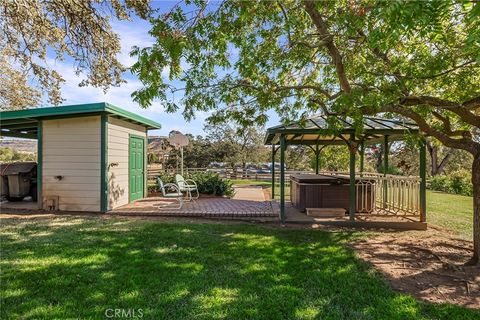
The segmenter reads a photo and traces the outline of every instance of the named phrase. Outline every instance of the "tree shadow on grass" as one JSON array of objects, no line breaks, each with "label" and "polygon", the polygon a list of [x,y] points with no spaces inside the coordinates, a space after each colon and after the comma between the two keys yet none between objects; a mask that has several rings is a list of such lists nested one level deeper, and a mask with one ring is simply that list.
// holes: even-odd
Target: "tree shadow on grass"
[{"label": "tree shadow on grass", "polygon": [[295,230],[244,225],[162,223],[139,221],[64,218],[45,221],[7,222],[2,225],[2,303],[1,318],[104,318],[106,309],[141,309],[146,319],[366,319],[461,318],[479,316],[476,312],[449,305],[425,305],[408,296],[394,293],[376,272],[355,258],[351,250],[341,244],[351,240],[354,234],[346,232],[327,232],[316,230]]}]

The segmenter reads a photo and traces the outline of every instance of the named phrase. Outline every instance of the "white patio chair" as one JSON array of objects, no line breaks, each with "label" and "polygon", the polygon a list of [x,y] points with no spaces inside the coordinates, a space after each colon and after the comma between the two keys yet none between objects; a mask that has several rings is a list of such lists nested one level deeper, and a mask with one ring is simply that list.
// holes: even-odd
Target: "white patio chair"
[{"label": "white patio chair", "polygon": [[[175,177],[177,185],[179,186],[180,192],[185,192],[188,197],[188,200],[197,199],[199,198],[199,193],[197,185],[195,181],[191,179],[184,179],[182,175],[178,174]],[[195,197],[192,196],[192,192],[193,192],[197,193]]]},{"label": "white patio chair", "polygon": [[174,208],[175,209],[181,209],[183,205],[183,195],[178,185],[171,183],[164,184],[160,177],[157,177],[157,180],[158,186],[161,192],[163,197],[166,198],[174,199],[178,201],[178,207]]}]

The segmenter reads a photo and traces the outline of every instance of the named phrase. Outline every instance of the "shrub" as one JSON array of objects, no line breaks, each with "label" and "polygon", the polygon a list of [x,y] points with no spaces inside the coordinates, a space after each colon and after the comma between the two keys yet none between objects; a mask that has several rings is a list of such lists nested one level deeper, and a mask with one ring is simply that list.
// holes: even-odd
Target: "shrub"
[{"label": "shrub", "polygon": [[460,171],[458,171],[452,174],[451,179],[450,186],[452,190],[454,193],[469,196],[473,196],[473,186],[471,182],[471,177],[470,173],[464,170]]},{"label": "shrub", "polygon": [[218,174],[211,172],[203,172],[189,175],[189,178],[194,180],[197,184],[200,193],[224,196],[224,195],[230,197],[234,195],[234,190],[232,186],[233,184],[230,180],[226,179],[222,179]]},{"label": "shrub", "polygon": [[158,191],[158,186],[156,182],[153,184],[154,183],[149,183],[147,186],[148,193],[152,193]]},{"label": "shrub", "polygon": [[470,173],[466,171],[458,171],[453,173],[448,176],[442,175],[438,175],[431,178],[430,183],[430,189],[432,190],[469,196],[473,196],[473,188],[470,177]]},{"label": "shrub", "polygon": [[430,188],[431,190],[440,191],[448,193],[453,193],[451,188],[450,185],[450,179],[448,176],[440,175],[436,175],[431,178],[430,183]]},{"label": "shrub", "polygon": [[[157,175],[162,180],[164,184],[171,183],[175,183],[175,176],[174,174],[164,173],[164,172]],[[158,182],[156,181],[155,181],[156,183]]]},{"label": "shrub", "polygon": [[[197,184],[199,192],[205,194],[209,194],[221,196],[226,196],[230,197],[234,195],[233,183],[227,179],[222,179],[218,174],[211,172],[199,172],[185,175],[185,179],[186,178],[194,180]],[[175,183],[175,174],[160,173],[159,175],[164,183]]]}]

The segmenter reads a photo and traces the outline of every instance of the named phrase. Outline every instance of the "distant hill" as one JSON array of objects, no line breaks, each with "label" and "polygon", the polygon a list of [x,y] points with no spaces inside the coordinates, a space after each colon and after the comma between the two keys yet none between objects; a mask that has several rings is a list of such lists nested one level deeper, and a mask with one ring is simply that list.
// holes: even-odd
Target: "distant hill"
[{"label": "distant hill", "polygon": [[[6,147],[22,152],[36,153],[37,149],[37,141],[35,140],[16,139],[10,138],[0,138],[0,148]],[[167,141],[167,137],[163,136],[148,136],[148,151],[162,155],[169,152],[172,148]]]},{"label": "distant hill", "polygon": [[168,142],[168,137],[164,136],[148,136],[148,150],[149,152],[158,153],[162,153],[169,152],[171,148],[171,147]]},{"label": "distant hill", "polygon": [[37,142],[36,140],[32,140],[5,138],[1,138],[0,141],[0,148],[2,148],[7,147],[20,152],[36,153],[37,151]]}]

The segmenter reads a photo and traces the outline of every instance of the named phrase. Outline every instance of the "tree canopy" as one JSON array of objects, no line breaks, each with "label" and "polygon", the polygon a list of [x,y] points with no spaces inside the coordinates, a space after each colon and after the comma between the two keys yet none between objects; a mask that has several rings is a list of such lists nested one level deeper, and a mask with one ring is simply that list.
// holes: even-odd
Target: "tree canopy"
[{"label": "tree canopy", "polygon": [[[479,260],[480,252],[480,3],[473,1],[386,1],[382,0],[304,1],[224,1],[212,3],[202,0],[180,2],[169,12],[152,19],[151,35],[157,40],[152,47],[134,49],[131,53],[139,59],[132,69],[145,86],[132,95],[142,106],[148,107],[154,99],[160,99],[170,112],[182,108],[185,118],[192,118],[197,111],[214,111],[213,120],[220,122],[231,118],[244,125],[265,124],[268,118],[267,112],[273,109],[284,119],[298,119],[317,111],[351,116],[359,122],[363,115],[385,113],[414,120],[425,134],[432,136],[448,147],[466,150],[474,156],[472,171],[475,205],[475,261]],[[182,91],[184,95],[180,102],[171,98],[176,91]],[[169,80],[165,81],[161,76],[164,69],[169,69]]]},{"label": "tree canopy", "polygon": [[19,109],[38,104],[43,93],[48,93],[49,103],[58,104],[62,102],[60,87],[64,80],[61,74],[53,66],[47,53],[51,52],[57,61],[71,59],[77,73],[83,73],[86,77],[79,85],[91,85],[105,89],[125,82],[121,77],[126,68],[118,61],[117,55],[121,50],[119,36],[111,29],[111,19],[125,20],[134,14],[146,19],[150,11],[148,0],[71,1],[67,0],[44,1],[38,0],[20,0],[18,1],[2,1],[0,5],[0,25],[1,29],[0,46],[1,57],[0,64],[0,85],[0,110]]}]

